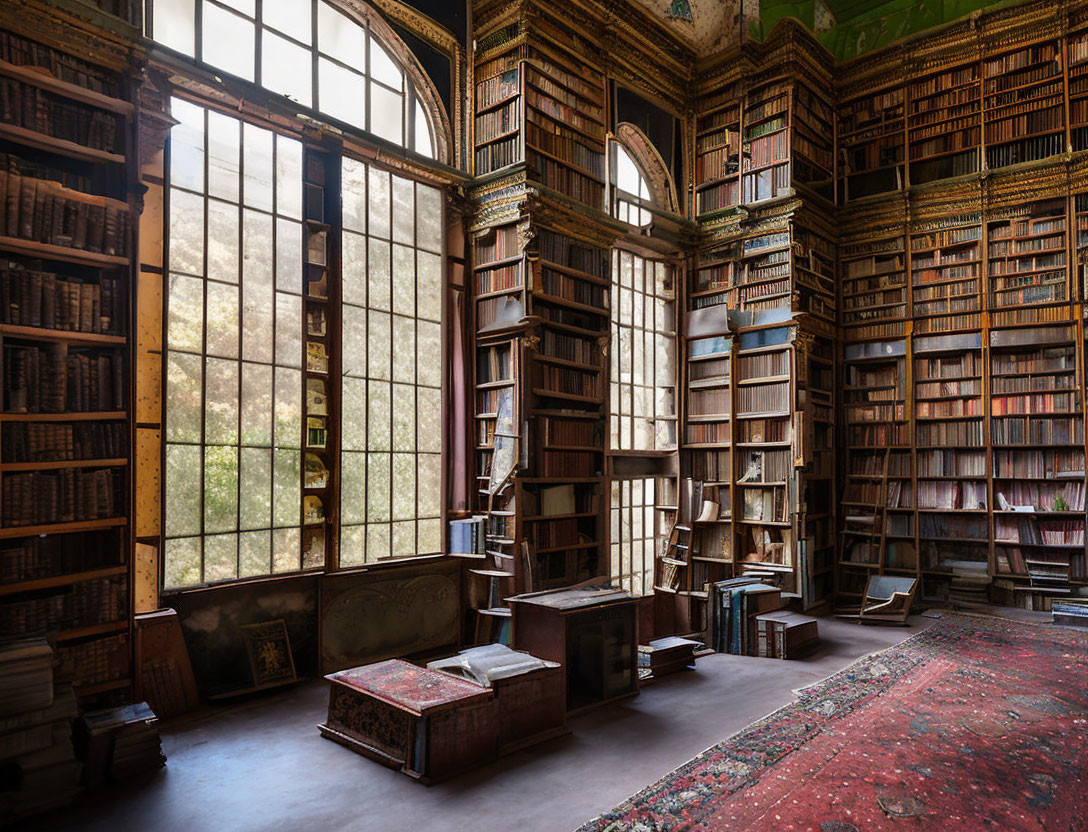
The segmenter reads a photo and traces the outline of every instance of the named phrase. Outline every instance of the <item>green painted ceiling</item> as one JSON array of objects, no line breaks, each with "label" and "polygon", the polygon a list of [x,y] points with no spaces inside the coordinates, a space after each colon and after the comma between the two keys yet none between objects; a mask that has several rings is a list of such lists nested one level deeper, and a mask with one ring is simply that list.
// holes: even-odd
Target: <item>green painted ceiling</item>
[{"label": "green painted ceiling", "polygon": [[[759,20],[749,20],[749,33],[759,40],[765,37],[778,21],[786,17],[794,17],[813,30],[819,39],[839,61],[844,61],[885,46],[905,37],[958,19],[984,7],[1008,5],[1015,0],[996,2],[985,0],[759,0]],[[708,0],[692,0],[696,4]]]}]

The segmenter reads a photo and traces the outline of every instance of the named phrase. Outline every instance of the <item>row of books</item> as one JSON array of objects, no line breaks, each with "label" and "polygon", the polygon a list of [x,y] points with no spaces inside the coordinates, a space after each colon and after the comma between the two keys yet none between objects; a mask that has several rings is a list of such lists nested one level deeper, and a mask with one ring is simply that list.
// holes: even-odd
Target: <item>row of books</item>
[{"label": "row of books", "polygon": [[736,406],[738,414],[785,413],[790,410],[790,382],[785,382],[769,384],[738,387]]},{"label": "row of books", "polygon": [[730,451],[711,450],[713,451],[693,451],[690,456],[691,464],[691,475],[694,480],[706,482],[732,482],[732,457]]},{"label": "row of books", "polygon": [[0,493],[2,501],[4,527],[94,520],[112,518],[124,513],[124,475],[113,469],[60,469],[56,471],[6,474],[3,478]]},{"label": "row of books", "polygon": [[737,484],[754,483],[771,483],[786,482],[792,470],[792,457],[789,450],[755,450],[745,452],[742,457],[742,472],[737,480]]},{"label": "row of books", "polygon": [[1039,450],[993,451],[994,479],[1006,478],[1051,480],[1063,476],[1083,476],[1085,471],[1085,458],[1083,450]]},{"label": "row of books", "polygon": [[982,451],[970,451],[933,449],[926,451],[919,451],[916,456],[917,464],[918,477],[986,476],[986,454]]},{"label": "row of books", "polygon": [[571,238],[543,228],[539,235],[539,255],[544,260],[562,266],[581,271],[606,281],[610,275],[609,255],[607,250],[585,244]]},{"label": "row of books", "polygon": [[790,352],[786,350],[775,351],[748,355],[742,355],[738,356],[737,369],[738,379],[742,381],[752,379],[775,377],[788,375],[790,371]]},{"label": "row of books", "polygon": [[543,266],[540,271],[539,291],[583,305],[599,309],[605,315],[609,306],[610,294],[607,286],[568,275],[562,272]]},{"label": "row of books", "polygon": [[[1028,136],[1049,131],[1062,131],[1064,127],[1064,111],[1059,105],[1048,109],[1034,109],[1029,112],[1003,114],[1001,121],[987,122],[985,133],[987,145],[1015,140],[1021,136]],[[1038,145],[1045,150],[1054,146],[1052,141],[1046,141]],[[1060,145],[1058,151],[1050,150],[1045,155],[1051,155],[1056,152],[1060,152]],[[1041,139],[1034,139],[1032,143],[1039,143]]]},{"label": "row of books", "polygon": [[548,356],[587,365],[598,365],[601,359],[600,347],[596,341],[588,338],[560,333],[546,327],[542,332],[541,344],[543,353]]},{"label": "row of books", "polygon": [[8,412],[67,412],[116,411],[124,408],[124,358],[118,350],[100,351],[70,349],[66,344],[56,344],[43,348],[10,344],[5,346],[3,356],[5,407]]},{"label": "row of books", "polygon": [[910,432],[909,425],[883,424],[873,425],[848,425],[848,444],[851,446],[869,448],[878,448],[890,446],[902,446],[910,443]]},{"label": "row of books", "polygon": [[493,106],[517,94],[520,89],[519,79],[520,75],[518,69],[512,69],[485,79],[476,83],[476,106],[481,109]]},{"label": "row of books", "polygon": [[562,84],[556,82],[536,66],[530,64],[525,67],[525,79],[527,84],[549,96],[557,102],[575,109],[579,112],[599,122],[603,122],[604,113],[603,108],[599,103],[601,97],[597,95],[590,97],[582,93],[575,93]]},{"label": "row of books", "polygon": [[93,282],[43,271],[37,268],[24,268],[15,261],[0,262],[0,323],[91,333],[112,333],[122,329],[125,320],[124,299],[117,279],[104,276]]},{"label": "row of books", "polygon": [[710,188],[699,190],[696,198],[697,202],[696,208],[697,214],[703,214],[724,209],[739,204],[740,190],[740,181],[728,181]]},{"label": "row of books", "polygon": [[128,634],[120,634],[109,638],[60,645],[57,650],[57,675],[68,680],[78,688],[87,687],[129,678],[131,674],[130,656],[131,652]]},{"label": "row of books", "polygon": [[0,121],[94,149],[110,152],[123,152],[119,141],[118,118],[116,114],[84,105],[44,91],[39,87],[22,83],[14,79],[2,78],[0,82]]},{"label": "row of books", "polygon": [[584,448],[601,446],[600,428],[598,420],[580,419],[570,419],[548,416],[544,416],[539,419],[542,441],[545,448],[579,447]]},{"label": "row of books", "polygon": [[738,422],[736,442],[753,444],[786,442],[790,440],[790,422],[776,417],[775,419],[748,419]]},{"label": "row of books", "polygon": [[742,198],[744,203],[753,203],[777,197],[791,191],[790,165],[786,163],[753,173],[742,175]]},{"label": "row of books", "polygon": [[1074,511],[1083,512],[1085,508],[1085,485],[1084,481],[1047,484],[1032,482],[1013,481],[1003,483],[999,489],[995,484],[995,503],[997,507],[1009,506],[1019,510],[1029,507],[1034,511],[1053,512]]},{"label": "row of books", "polygon": [[529,147],[527,151],[527,160],[544,185],[560,192],[580,202],[593,206],[603,205],[604,197],[604,183],[573,169],[564,164],[553,160]]},{"label": "row of books", "polygon": [[502,344],[494,346],[477,348],[477,383],[480,384],[511,380],[511,348],[509,344]]},{"label": "row of books", "polygon": [[732,411],[731,397],[729,389],[696,389],[690,391],[688,395],[688,409],[691,416],[723,415],[727,417]]},{"label": "row of books", "polygon": [[[1043,159],[1063,152],[1064,144],[1064,136],[1061,132],[1056,134],[1020,140],[994,147],[987,147],[986,152],[988,167],[995,168]],[[1019,130],[1012,138],[1021,134]]]},{"label": "row of books", "polygon": [[521,253],[518,237],[517,226],[513,225],[497,227],[493,233],[477,239],[474,243],[474,252],[477,265],[483,265],[516,256]]},{"label": "row of books", "polygon": [[0,553],[0,583],[12,583],[51,577],[63,574],[81,572],[115,564],[120,548],[115,531],[99,531],[75,535],[58,535],[38,536],[8,541]]},{"label": "row of books", "polygon": [[122,257],[128,255],[129,219],[127,208],[114,201],[71,190],[58,183],[30,178],[9,170],[0,172],[0,208],[0,224],[9,236],[54,245]]},{"label": "row of books", "polygon": [[1077,398],[1075,393],[1041,393],[1017,395],[991,395],[991,412],[993,416],[1016,415],[1044,415],[1074,412],[1077,408]]},{"label": "row of books", "polygon": [[527,115],[526,142],[528,146],[558,157],[579,167],[596,177],[604,178],[604,153],[597,148],[587,146],[584,142],[579,140],[578,135],[566,130],[563,126],[539,119],[534,111],[529,111]]},{"label": "row of books", "polygon": [[476,149],[474,157],[477,174],[488,173],[518,162],[522,161],[520,141],[516,135],[480,146]]},{"label": "row of books", "polygon": [[731,436],[731,424],[727,421],[717,421],[702,423],[688,423],[686,430],[686,442],[693,444],[713,444],[730,442]]},{"label": "row of books", "polygon": [[784,523],[789,521],[785,487],[758,487],[744,489],[741,508],[742,512],[741,520],[749,521],[779,523]]},{"label": "row of books", "polygon": [[3,461],[11,463],[66,461],[97,459],[115,459],[125,457],[127,452],[127,428],[122,422],[84,422],[68,423],[46,422],[14,422],[6,425],[0,435],[0,445]]},{"label": "row of books", "polygon": [[522,278],[522,270],[520,262],[492,269],[482,269],[477,271],[475,276],[476,290],[478,295],[501,291],[524,288],[524,282]]},{"label": "row of books", "polygon": [[918,480],[917,485],[917,508],[922,509],[953,509],[974,510],[985,509],[987,504],[987,490],[985,482],[961,482]]},{"label": "row of books", "polygon": [[577,369],[545,365],[540,367],[541,383],[546,395],[550,393],[558,393],[596,399],[602,395],[601,383],[601,374],[596,372],[584,372]]},{"label": "row of books", "polygon": [[102,67],[8,31],[0,31],[0,59],[19,66],[38,66],[49,75],[88,90],[116,98],[121,94],[116,76],[105,71]]},{"label": "row of books", "polygon": [[86,581],[78,584],[75,591],[36,596],[6,602],[0,606],[0,631],[10,635],[38,634],[53,630],[73,629],[114,622],[126,616],[127,579],[121,578]]},{"label": "row of books", "polygon": [[1015,418],[994,419],[991,423],[991,440],[994,445],[1065,445],[1082,444],[1084,440],[1084,432],[1083,419],[1079,418],[1045,418],[1041,419]]},{"label": "row of books", "polygon": [[521,125],[521,110],[516,101],[512,101],[501,107],[476,116],[474,125],[475,129],[475,141],[479,144],[486,141],[490,141],[520,129]]},{"label": "row of books", "polygon": [[602,122],[586,114],[583,110],[581,105],[576,109],[560,102],[550,96],[532,88],[526,88],[524,95],[528,106],[562,125],[567,125],[583,133],[591,140],[604,141],[604,127]]},{"label": "row of books", "polygon": [[976,65],[970,64],[931,77],[920,81],[914,81],[911,85],[911,99],[921,98],[956,87],[962,86],[978,80],[978,69]]}]

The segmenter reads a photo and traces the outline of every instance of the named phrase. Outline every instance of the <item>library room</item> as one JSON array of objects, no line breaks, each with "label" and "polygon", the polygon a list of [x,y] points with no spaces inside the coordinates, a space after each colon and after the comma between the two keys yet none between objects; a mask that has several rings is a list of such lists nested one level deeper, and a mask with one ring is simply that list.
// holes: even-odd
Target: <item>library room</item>
[{"label": "library room", "polygon": [[1088,832],[1088,570],[1085,407],[1088,396],[1088,0],[0,0],[0,829],[27,832],[358,830],[368,832]]}]

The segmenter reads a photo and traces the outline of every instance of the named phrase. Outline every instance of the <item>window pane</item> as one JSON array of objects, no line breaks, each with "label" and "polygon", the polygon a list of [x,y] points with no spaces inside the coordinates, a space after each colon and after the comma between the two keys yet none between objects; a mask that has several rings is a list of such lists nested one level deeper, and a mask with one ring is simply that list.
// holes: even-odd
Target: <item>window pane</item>
[{"label": "window pane", "polygon": [[388,242],[371,239],[369,243],[368,270],[368,305],[374,309],[389,310],[391,297],[391,248]]},{"label": "window pane", "polygon": [[271,337],[273,318],[272,253],[272,218],[254,211],[245,211],[243,219],[243,357],[249,360],[272,362],[272,351]]},{"label": "window pane", "polygon": [[199,446],[168,444],[166,448],[166,478],[171,487],[167,489],[164,522],[164,532],[167,537],[199,535],[202,529],[201,510],[201,450]]},{"label": "window pane", "polygon": [[413,181],[396,176],[392,176],[393,192],[392,216],[393,224],[393,237],[394,241],[411,245],[415,243],[414,232],[415,208],[414,185]]},{"label": "window pane", "polygon": [[416,422],[415,387],[408,385],[398,384],[393,386],[393,449],[401,451],[411,451],[416,449]]},{"label": "window pane", "polygon": [[204,533],[232,531],[237,529],[238,477],[237,448],[229,446],[206,446],[204,457]]},{"label": "window pane", "polygon": [[367,239],[360,234],[346,233],[342,236],[343,247],[342,268],[343,298],[344,302],[359,305],[366,305],[367,245]]},{"label": "window pane", "polygon": [[371,77],[396,90],[403,90],[403,74],[398,66],[385,50],[381,43],[376,38],[370,37],[370,73]]},{"label": "window pane", "polygon": [[281,37],[273,32],[264,29],[262,44],[262,68],[261,83],[264,88],[283,95],[302,105],[309,107],[312,101],[312,56],[310,51]]},{"label": "window pane", "polygon": [[366,454],[362,453],[349,452],[344,454],[342,458],[341,481],[341,524],[355,524],[365,522],[366,474]]},{"label": "window pane", "polygon": [[241,123],[236,119],[209,110],[208,115],[208,191],[210,195],[234,202],[239,200],[240,188]]},{"label": "window pane", "polygon": [[208,204],[207,239],[207,275],[208,279],[237,284],[239,277],[239,250],[240,228],[239,210],[238,205],[209,199]]},{"label": "window pane", "polygon": [[365,563],[365,548],[366,526],[342,526],[340,538],[341,542],[339,556],[340,566],[356,566]]},{"label": "window pane", "polygon": [[301,373],[297,370],[277,367],[275,371],[275,426],[274,443],[279,448],[301,448],[301,418],[302,408]]},{"label": "window pane", "polygon": [[277,291],[276,296],[276,361],[278,365],[301,368],[302,360],[302,344],[301,297]]},{"label": "window pane", "polygon": [[413,150],[428,158],[435,159],[433,144],[427,118],[421,103],[417,99],[415,103],[414,144]]},{"label": "window pane", "polygon": [[196,191],[202,191],[204,182],[204,114],[205,110],[181,98],[172,98],[171,103],[171,115],[180,122],[170,130],[170,181],[173,186],[181,187]]},{"label": "window pane", "polygon": [[348,230],[362,233],[366,233],[366,187],[367,167],[364,163],[348,158],[344,158],[342,166],[342,179],[341,183],[342,197],[342,217],[343,227]]},{"label": "window pane", "polygon": [[386,379],[390,378],[390,366],[391,360],[389,347],[391,332],[391,316],[384,312],[370,311],[368,318],[368,373],[371,378]]},{"label": "window pane", "polygon": [[368,180],[369,232],[372,237],[379,237],[388,239],[390,235],[390,174],[370,166]]},{"label": "window pane", "polygon": [[299,41],[309,44],[311,40],[311,3],[300,0],[262,0],[262,21],[264,25],[273,27]]},{"label": "window pane", "polygon": [[204,545],[204,558],[205,562],[204,581],[210,583],[232,579],[237,577],[238,536],[234,534],[223,534],[206,537]]},{"label": "window pane", "polygon": [[370,382],[368,386],[368,450],[389,450],[391,446],[390,442],[391,420],[391,386],[385,383],[375,382]]},{"label": "window pane", "polygon": [[302,219],[302,144],[298,141],[277,134],[276,141],[276,210],[278,215],[298,219]]},{"label": "window pane", "polygon": [[166,422],[166,431],[168,441],[197,443],[201,441],[202,423],[202,361],[200,356],[169,351],[167,361],[167,375],[166,394],[169,405]]},{"label": "window pane", "polygon": [[370,102],[370,132],[399,145],[403,145],[404,141],[403,112],[404,98],[403,94],[390,91],[378,84],[372,82],[369,86]]},{"label": "window pane", "polygon": [[388,522],[390,518],[390,474],[391,453],[370,453],[368,457],[367,488],[367,518],[370,523]]},{"label": "window pane", "polygon": [[243,124],[244,171],[244,203],[248,206],[270,212],[273,207],[273,133],[250,124]]},{"label": "window pane", "polygon": [[437,322],[441,320],[442,298],[442,260],[440,256],[424,252],[418,252],[417,265],[417,316]]},{"label": "window pane", "polygon": [[202,58],[204,62],[249,81],[254,81],[255,34],[253,23],[238,15],[227,11],[211,3],[204,3],[203,8],[202,47]]},{"label": "window pane", "polygon": [[415,315],[416,311],[415,296],[416,281],[415,268],[415,251],[408,246],[394,245],[392,269],[393,311],[401,315]]},{"label": "window pane", "polygon": [[325,2],[320,2],[318,10],[318,46],[320,51],[349,65],[361,69],[365,68],[366,32],[357,23]]},{"label": "window pane", "polygon": [[228,358],[238,358],[239,337],[238,317],[239,313],[238,298],[238,290],[236,286],[209,282],[207,286],[208,304],[208,317],[206,339],[206,350],[207,354]]},{"label": "window pane", "polygon": [[424,321],[420,321],[418,325],[418,362],[417,383],[434,387],[441,387],[441,380],[442,366],[441,361],[435,358],[442,356],[441,328],[439,324]]},{"label": "window pane", "polygon": [[276,285],[279,290],[300,294],[302,290],[302,227],[300,223],[282,218],[276,221]]},{"label": "window pane", "polygon": [[273,560],[272,569],[274,573],[286,572],[299,569],[301,565],[301,536],[299,528],[281,528],[273,530]]},{"label": "window pane", "polygon": [[366,78],[322,57],[318,64],[318,101],[321,111],[335,118],[362,129],[366,129]]},{"label": "window pane", "polygon": [[154,33],[155,40],[190,57],[195,56],[195,0],[154,0],[153,7]]},{"label": "window pane", "polygon": [[242,448],[240,452],[241,462],[241,473],[240,492],[241,498],[239,527],[244,530],[269,528],[271,524],[272,464],[272,451],[266,448]]},{"label": "window pane", "polygon": [[267,365],[247,363],[242,363],[242,409],[241,424],[242,442],[247,445],[270,446],[272,441],[273,368]]},{"label": "window pane", "polygon": [[342,310],[342,371],[345,376],[362,377],[366,375],[367,363],[366,310],[358,307],[345,305]]},{"label": "window pane", "polygon": [[168,232],[170,241],[169,254],[169,263],[171,271],[197,275],[204,275],[204,199],[198,195],[173,188],[170,191],[169,215],[170,219]]},{"label": "window pane", "polygon": [[297,450],[279,449],[274,451],[273,523],[275,527],[297,526],[300,521],[301,476],[300,463],[301,452]]},{"label": "window pane", "polygon": [[167,331],[167,344],[171,348],[195,352],[200,352],[202,341],[204,299],[203,282],[198,278],[171,274],[169,281]]},{"label": "window pane", "polygon": [[209,358],[206,363],[205,416],[205,431],[204,442],[210,444],[238,444],[238,401],[239,391],[238,362],[214,358]]},{"label": "window pane", "polygon": [[345,377],[342,382],[342,429],[341,442],[344,450],[366,450],[367,384],[363,379]]},{"label": "window pane", "polygon": [[240,577],[247,577],[270,574],[271,566],[271,532],[266,530],[243,533],[239,535],[239,545]]},{"label": "window pane", "polygon": [[429,186],[417,185],[416,190],[416,221],[418,229],[418,244],[420,248],[433,252],[441,252],[443,248],[443,196],[440,190]]}]

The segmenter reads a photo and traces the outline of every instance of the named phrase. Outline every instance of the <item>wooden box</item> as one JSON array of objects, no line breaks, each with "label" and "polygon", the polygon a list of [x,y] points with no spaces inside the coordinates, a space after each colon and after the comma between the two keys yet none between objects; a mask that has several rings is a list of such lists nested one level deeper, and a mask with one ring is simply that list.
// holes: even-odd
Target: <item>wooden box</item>
[{"label": "wooden box", "polygon": [[513,611],[514,647],[540,658],[561,663],[565,674],[566,704],[568,712],[581,710],[638,693],[637,650],[637,623],[639,600],[620,590],[569,589],[550,592],[526,594],[508,599]]},{"label": "wooden box", "polygon": [[318,726],[323,735],[363,755],[425,782],[442,780],[493,759],[498,755],[499,722],[494,691],[470,681],[395,659],[329,674],[330,696],[327,722]]}]

